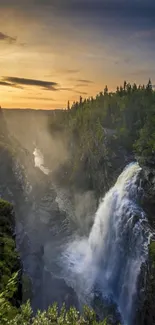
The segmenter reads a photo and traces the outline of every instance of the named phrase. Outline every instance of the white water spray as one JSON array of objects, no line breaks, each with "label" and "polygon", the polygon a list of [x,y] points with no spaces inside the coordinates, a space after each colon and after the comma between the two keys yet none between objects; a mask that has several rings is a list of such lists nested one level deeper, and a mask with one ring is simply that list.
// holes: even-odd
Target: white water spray
[{"label": "white water spray", "polygon": [[127,325],[132,324],[132,317],[134,313],[134,305],[136,294],[136,288],[137,280],[140,270],[141,265],[146,259],[148,247],[148,234],[145,228],[146,218],[144,213],[138,205],[137,200],[141,189],[138,185],[138,176],[141,169],[137,163],[130,164],[122,173],[113,188],[106,194],[99,207],[96,214],[93,226],[90,233],[89,238],[78,238],[67,245],[66,249],[62,257],[62,262],[65,267],[65,280],[74,288],[78,295],[80,301],[84,302],[91,303],[94,296],[94,289],[98,288],[103,297],[111,296],[117,304],[123,320],[123,324]]},{"label": "white water spray", "polygon": [[44,158],[40,150],[36,148],[35,149],[33,153],[34,157],[35,168],[36,167],[37,167],[46,175],[48,175],[50,171],[49,170],[48,168],[44,166]]}]

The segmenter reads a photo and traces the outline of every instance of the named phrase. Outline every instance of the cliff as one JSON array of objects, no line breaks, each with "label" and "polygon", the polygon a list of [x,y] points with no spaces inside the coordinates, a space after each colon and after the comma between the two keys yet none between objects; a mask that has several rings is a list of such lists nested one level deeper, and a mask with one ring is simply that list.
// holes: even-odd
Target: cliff
[{"label": "cliff", "polygon": [[11,141],[3,113],[3,112],[0,108],[0,292],[4,291],[10,279],[14,273],[18,272],[17,281],[17,286],[16,291],[10,301],[13,306],[19,307],[22,301],[22,265],[21,260],[18,254],[16,246],[16,238],[15,234],[16,230],[16,214],[17,210],[14,204],[15,202],[15,196],[19,198],[17,199],[22,202],[22,192],[14,173],[14,148]]},{"label": "cliff", "polygon": [[138,281],[138,306],[134,325],[155,325],[155,299],[154,301],[155,293],[155,239],[154,235],[155,223],[155,168],[155,162],[150,157],[144,160],[140,157],[138,159],[139,163],[142,168],[142,172],[141,175],[142,179],[143,197],[141,203],[143,209],[147,216],[150,230],[150,242],[148,250],[148,257],[146,262],[142,264],[141,270]]}]

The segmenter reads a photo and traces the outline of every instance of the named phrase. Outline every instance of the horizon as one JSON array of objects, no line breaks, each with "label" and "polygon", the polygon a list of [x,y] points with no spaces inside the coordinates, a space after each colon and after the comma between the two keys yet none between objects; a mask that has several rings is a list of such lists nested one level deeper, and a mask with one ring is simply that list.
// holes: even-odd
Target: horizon
[{"label": "horizon", "polygon": [[[10,107],[7,108],[0,106],[0,109],[5,110],[16,110],[20,111],[18,110],[24,111],[22,110],[27,110],[32,111],[30,110],[39,111],[59,111],[57,110],[63,111],[67,111],[68,109],[66,104],[66,107],[60,108],[39,108],[35,107],[37,108],[25,107],[22,108],[18,107],[14,107],[10,108]],[[150,83],[151,81],[152,89],[154,92],[155,90],[155,86],[153,83],[152,85],[152,81],[149,77],[149,79],[147,83],[143,84],[141,83],[137,84],[135,83],[133,84],[132,84],[129,82],[125,80],[123,81],[126,82],[127,84],[129,83],[132,87],[134,84],[136,84],[137,88],[138,87],[141,86],[146,86],[149,81]],[[83,98],[87,100],[88,99],[92,98],[96,99],[94,98],[99,94],[101,93],[99,91],[98,93],[94,95],[96,96],[91,96]],[[108,89],[108,93],[112,93],[115,94],[117,90],[116,88],[115,91],[109,91],[109,87]],[[70,101],[68,101],[71,107],[73,103],[75,103],[76,102],[70,103]],[[120,87],[122,86],[123,88],[123,83],[116,87]],[[77,101],[78,104],[80,101],[80,97]]]},{"label": "horizon", "polygon": [[22,107],[24,108],[17,107],[19,108],[15,107],[10,108],[12,107],[5,108],[7,107],[1,107],[2,110],[22,110],[20,111],[27,110],[42,111],[51,111],[64,110],[68,110],[64,108],[47,108],[49,109],[45,108],[34,108]]},{"label": "horizon", "polygon": [[155,34],[155,0],[131,0],[129,4],[123,0],[55,0],[35,1],[35,5],[31,0],[0,0],[1,18],[0,38],[1,62],[0,89],[0,105],[5,109],[61,110],[66,108],[68,100],[72,103],[79,100],[80,95],[84,99],[97,94],[107,85],[110,91],[115,91],[117,86],[122,85],[124,80],[130,80],[130,83],[146,84],[150,78],[154,86],[155,82],[154,54],[155,48],[154,38]]}]

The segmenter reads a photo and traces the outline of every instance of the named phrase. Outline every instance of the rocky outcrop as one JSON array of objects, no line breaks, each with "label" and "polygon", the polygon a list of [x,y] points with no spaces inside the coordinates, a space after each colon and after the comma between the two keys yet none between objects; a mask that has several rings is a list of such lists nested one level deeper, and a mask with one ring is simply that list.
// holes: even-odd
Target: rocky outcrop
[{"label": "rocky outcrop", "polygon": [[155,325],[155,240],[154,236],[155,222],[155,162],[151,160],[147,160],[146,159],[144,163],[140,158],[139,163],[142,168],[142,174],[141,172],[142,179],[143,197],[141,201],[141,205],[148,218],[148,222],[150,229],[150,234],[152,234],[150,243],[148,251],[148,257],[146,262],[142,264],[141,270],[138,281],[138,306],[134,323],[134,325]]},{"label": "rocky outcrop", "polygon": [[155,161],[150,162],[143,164],[140,160],[140,165],[142,168],[142,179],[143,185],[142,183],[143,190],[143,194],[144,192],[142,203],[142,207],[146,213],[149,221],[149,223],[153,230],[154,228],[155,230]]},{"label": "rocky outcrop", "polygon": [[134,321],[134,325],[154,325],[155,323],[155,241],[151,241],[150,245],[149,246],[149,253],[148,260],[143,264],[141,268],[141,272],[139,276],[138,285],[138,306],[135,319]]}]

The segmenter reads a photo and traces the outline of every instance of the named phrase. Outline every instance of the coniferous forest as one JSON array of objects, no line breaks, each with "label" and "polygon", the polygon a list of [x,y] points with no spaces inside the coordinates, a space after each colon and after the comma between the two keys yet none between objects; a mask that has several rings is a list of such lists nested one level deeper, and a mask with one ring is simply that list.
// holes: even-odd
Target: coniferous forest
[{"label": "coniferous forest", "polygon": [[[149,79],[147,85],[141,85],[131,84],[125,81],[122,86],[118,86],[115,92],[110,92],[107,87],[95,97],[91,97],[86,99],[80,98],[79,102],[72,103],[68,102],[66,109],[54,111],[48,118],[48,128],[52,137],[56,138],[61,135],[64,144],[68,149],[69,153],[65,161],[60,164],[54,176],[58,183],[62,186],[75,190],[75,188],[85,191],[94,191],[97,202],[104,195],[115,182],[120,173],[125,166],[132,161],[138,161],[139,165],[144,169],[151,170],[150,177],[154,177],[153,172],[155,169],[155,95],[154,86]],[[14,226],[12,225],[13,207],[1,200],[0,203],[0,239],[0,324],[17,325],[38,325],[63,324],[78,325],[113,324],[110,317],[100,321],[92,310],[85,306],[83,313],[80,313],[73,307],[66,311],[65,305],[60,310],[55,303],[45,312],[39,311],[34,315],[29,302],[23,303],[19,297],[20,293],[19,282],[22,283],[20,276],[21,268],[18,255],[15,249],[15,235],[12,239],[12,230]],[[153,325],[154,309],[154,302],[155,272],[154,265],[155,261],[154,246],[154,242],[151,242],[149,252],[150,256],[148,280],[148,284],[146,290],[145,302],[137,312],[137,317],[134,324],[139,325]],[[151,227],[154,229],[155,224],[153,216],[155,211],[153,206],[154,190],[153,183],[150,178],[147,185],[145,182],[145,188],[148,195],[145,195],[143,206],[146,210]],[[1,150],[6,144],[3,137],[1,137]]]},{"label": "coniferous forest", "polygon": [[[50,127],[52,133],[56,133],[63,132],[70,146],[70,180],[77,176],[78,179],[78,170],[84,170],[84,177],[86,180],[85,184],[89,184],[88,187],[97,190],[102,194],[104,185],[99,183],[101,182],[100,171],[104,173],[104,166],[110,169],[116,169],[121,162],[117,156],[121,156],[122,150],[125,155],[133,157],[143,164],[147,163],[154,164],[155,128],[154,130],[155,120],[155,92],[149,79],[147,85],[141,85],[131,84],[124,81],[123,85],[117,88],[116,92],[109,92],[107,87],[94,98],[93,97],[83,100],[81,96],[79,102],[74,102],[72,105],[68,104],[68,109],[57,113],[51,120]],[[109,172],[108,179],[110,174]]]}]

